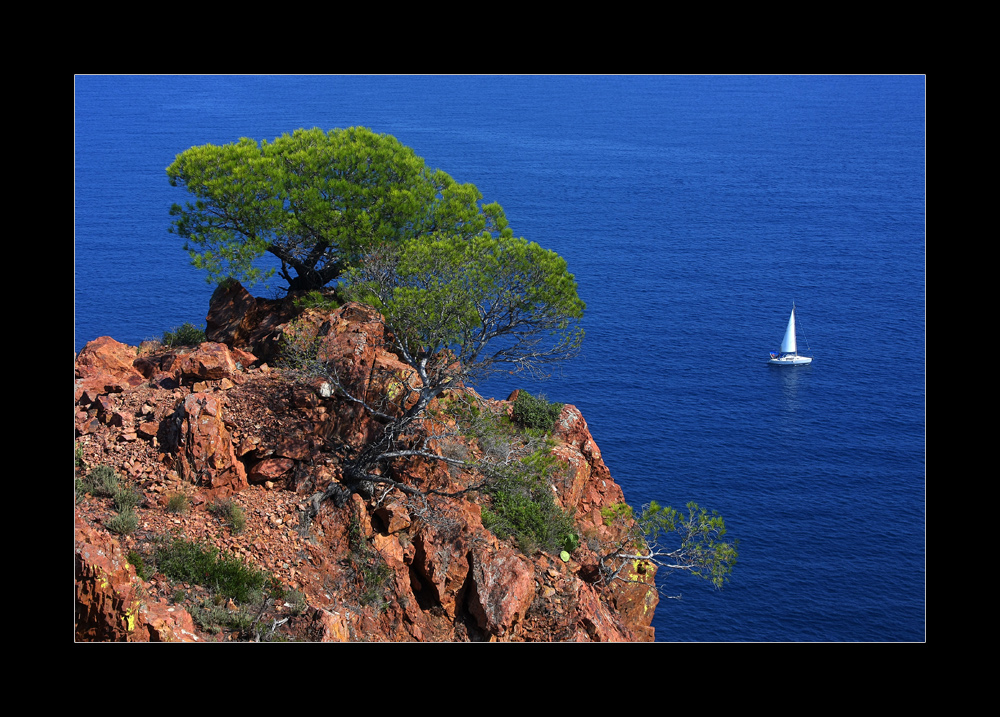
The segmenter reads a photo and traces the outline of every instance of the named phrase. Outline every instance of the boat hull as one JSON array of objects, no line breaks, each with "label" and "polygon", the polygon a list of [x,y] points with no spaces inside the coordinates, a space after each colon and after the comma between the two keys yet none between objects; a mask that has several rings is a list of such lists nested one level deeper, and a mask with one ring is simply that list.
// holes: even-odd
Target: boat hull
[{"label": "boat hull", "polygon": [[773,358],[768,360],[768,363],[774,365],[781,365],[785,366],[792,365],[804,365],[812,363],[812,357],[794,356],[781,356],[783,357]]}]

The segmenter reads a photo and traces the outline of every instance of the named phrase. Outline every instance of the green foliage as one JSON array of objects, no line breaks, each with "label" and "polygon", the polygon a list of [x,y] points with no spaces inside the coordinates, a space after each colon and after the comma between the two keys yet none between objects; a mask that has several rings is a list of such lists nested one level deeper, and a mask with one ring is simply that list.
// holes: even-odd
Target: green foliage
[{"label": "green foliage", "polygon": [[523,552],[529,555],[540,550],[555,553],[562,551],[573,552],[579,545],[572,514],[564,510],[556,503],[552,489],[552,476],[559,463],[545,448],[528,456],[509,468],[503,476],[486,490],[490,496],[490,506],[482,511],[484,526],[501,537],[512,535]]},{"label": "green foliage", "polygon": [[478,379],[499,368],[539,372],[542,364],[571,357],[578,352],[584,334],[578,323],[586,306],[577,296],[576,281],[562,258],[532,242],[506,234],[495,236],[486,233],[467,239],[455,235],[408,241],[393,250],[370,253],[347,277],[344,294],[349,298],[372,306],[384,314],[406,356],[436,355],[440,362],[429,367],[434,381],[461,366],[466,378]]},{"label": "green foliage", "polygon": [[179,327],[175,327],[173,330],[164,332],[162,342],[164,346],[170,347],[199,345],[207,340],[204,330],[196,327],[190,323],[186,323]]},{"label": "green foliage", "polygon": [[95,467],[88,472],[85,477],[83,482],[86,489],[90,494],[100,497],[111,497],[119,490],[120,478],[117,472],[109,466],[101,464]]},{"label": "green foliage", "polygon": [[212,504],[209,509],[211,512],[229,523],[233,534],[239,534],[245,529],[246,523],[246,518],[244,510],[239,504],[229,498],[219,500]]},{"label": "green foliage", "polygon": [[138,518],[133,508],[128,507],[109,519],[105,526],[111,531],[117,534],[127,535],[132,533],[138,528]]},{"label": "green foliage", "polygon": [[77,482],[77,503],[81,499],[83,491],[98,497],[110,497],[118,514],[109,519],[106,526],[111,531],[120,534],[131,534],[138,526],[138,518],[134,510],[144,499],[142,492],[132,485],[125,483],[114,469],[106,465],[98,465],[89,471],[85,477]]},{"label": "green foliage", "polygon": [[[731,542],[721,540],[727,532],[723,518],[714,511],[710,513],[693,502],[687,503],[687,514],[668,507],[663,507],[653,501],[643,507],[628,530],[623,540],[602,558],[602,567],[608,581],[616,579],[624,566],[633,560],[647,560],[669,571],[682,570],[710,581],[719,590],[728,581],[738,557],[739,540]],[[633,517],[631,510],[612,506],[607,512],[602,511],[605,520],[626,525]]]},{"label": "green foliage", "polygon": [[331,294],[315,289],[302,296],[295,299],[294,302],[295,306],[304,309],[319,309],[325,311],[332,311],[338,308],[340,305],[336,298]]},{"label": "green foliage", "polygon": [[674,532],[681,537],[680,555],[693,574],[712,582],[715,587],[721,589],[728,580],[738,557],[738,540],[731,543],[720,540],[727,532],[723,518],[714,510],[710,513],[693,502],[687,503],[688,512],[687,516],[669,507],[661,507],[654,501],[644,507],[638,522],[647,544],[656,544],[660,537]]},{"label": "green foliage", "polygon": [[[200,629],[211,634],[218,634],[225,629],[239,632],[245,635],[251,631],[255,623],[255,611],[252,605],[240,605],[232,610],[223,605],[218,603],[212,598],[202,600],[189,611],[193,619]],[[263,593],[259,593],[251,603],[264,599]]]},{"label": "green foliage", "polygon": [[301,615],[308,607],[308,603],[306,595],[302,592],[293,588],[287,593],[285,605],[289,607],[291,615]]},{"label": "green foliage", "polygon": [[129,550],[127,554],[127,561],[134,566],[137,576],[143,580],[148,580],[152,577],[152,573],[148,571],[144,558],[140,553],[135,550]]},{"label": "green foliage", "polygon": [[168,512],[177,514],[181,513],[185,513],[188,511],[190,504],[189,498],[183,493],[174,493],[168,498],[167,507]]},{"label": "green foliage", "polygon": [[171,580],[202,585],[211,589],[222,596],[243,603],[258,600],[262,591],[277,588],[276,582],[270,573],[248,566],[233,556],[220,554],[217,548],[201,542],[187,540],[178,537],[171,540],[162,540],[155,550],[156,569]]},{"label": "green foliage", "polygon": [[611,526],[617,521],[622,520],[627,521],[632,519],[633,513],[631,506],[623,502],[607,506],[601,509],[601,513],[603,521],[606,526]]},{"label": "green foliage", "polygon": [[521,389],[514,401],[512,416],[516,421],[526,427],[551,432],[565,404],[559,403],[549,403],[544,395],[536,397]]},{"label": "green foliage", "polygon": [[141,504],[144,499],[144,495],[132,485],[124,484],[119,484],[118,490],[112,496],[115,508],[120,512],[133,509]]},{"label": "green foliage", "polygon": [[480,205],[481,195],[472,184],[458,184],[444,172],[430,170],[421,158],[393,137],[357,127],[326,132],[316,128],[285,134],[271,142],[244,138],[226,146],[205,145],[193,147],[178,155],[166,171],[171,185],[184,187],[195,199],[183,206],[174,204],[169,213],[175,218],[170,231],[182,237],[194,265],[206,271],[211,281],[233,277],[249,285],[267,279],[273,272],[265,272],[254,262],[269,252],[281,262],[280,273],[292,289],[318,289],[339,276],[367,247],[444,233],[467,237],[483,232],[504,231],[507,221],[497,204]]}]

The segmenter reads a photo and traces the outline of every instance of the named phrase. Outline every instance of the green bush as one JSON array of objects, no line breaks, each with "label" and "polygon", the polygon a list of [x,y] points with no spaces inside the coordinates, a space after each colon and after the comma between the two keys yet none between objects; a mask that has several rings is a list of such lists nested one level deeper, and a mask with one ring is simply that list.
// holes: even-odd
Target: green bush
[{"label": "green bush", "polygon": [[601,509],[601,513],[604,525],[609,526],[613,525],[620,518],[626,521],[631,520],[633,516],[632,508],[626,503],[622,502],[607,506]]},{"label": "green bush", "polygon": [[224,606],[216,604],[210,599],[205,599],[190,610],[193,619],[201,630],[213,634],[218,634],[224,629],[234,630],[244,634],[248,633],[254,625],[254,610],[246,606],[239,606],[237,610],[231,611]]},{"label": "green bush", "polygon": [[539,550],[558,553],[562,550],[573,552],[579,545],[572,514],[559,506],[554,499],[551,481],[557,462],[544,448],[522,460],[519,470],[497,482],[488,492],[491,498],[490,506],[483,510],[483,524],[494,533],[501,536],[513,535],[520,549],[529,555]]},{"label": "green bush", "polygon": [[118,473],[108,465],[99,465],[89,471],[83,479],[77,481],[77,503],[81,500],[83,491],[99,497],[111,497],[118,514],[107,522],[107,529],[119,534],[131,534],[138,526],[138,519],[134,509],[144,501],[144,494],[132,485],[123,483]]},{"label": "green bush", "polygon": [[289,607],[292,615],[301,615],[308,607],[308,603],[307,596],[301,591],[293,589],[286,596],[285,606]]},{"label": "green bush", "polygon": [[184,493],[175,493],[168,498],[167,507],[167,511],[171,513],[185,513],[189,508],[189,499]]},{"label": "green bush", "polygon": [[123,535],[131,534],[138,528],[138,518],[132,507],[128,507],[117,514],[107,522],[106,527],[112,532]]},{"label": "green bush", "polygon": [[110,497],[115,495],[119,489],[120,478],[117,472],[112,468],[106,465],[99,465],[89,471],[83,481],[86,491],[93,495],[101,497]]},{"label": "green bush", "polygon": [[246,517],[243,508],[237,503],[230,499],[223,499],[217,501],[210,506],[209,510],[229,523],[233,534],[239,534],[245,529],[246,523]]},{"label": "green bush", "polygon": [[148,580],[152,577],[152,573],[148,573],[144,558],[140,553],[135,550],[130,550],[127,554],[127,561],[134,566],[138,577],[143,580]]},{"label": "green bush", "polygon": [[254,601],[266,590],[278,591],[278,586],[270,573],[248,566],[233,556],[220,554],[217,548],[200,542],[189,541],[179,537],[168,541],[162,541],[155,552],[156,569],[171,580],[198,584],[210,588],[220,595],[242,603]]},{"label": "green bush", "polygon": [[133,509],[141,504],[144,499],[143,493],[131,485],[121,484],[112,496],[116,510],[122,512],[126,510]]},{"label": "green bush", "polygon": [[207,340],[203,330],[196,327],[190,323],[186,323],[179,327],[175,327],[173,330],[164,332],[162,342],[167,347],[185,346],[198,345]]},{"label": "green bush", "polygon": [[536,397],[521,389],[514,402],[512,415],[515,421],[526,427],[551,432],[565,404],[559,403],[549,403],[544,395]]},{"label": "green bush", "polygon": [[321,290],[312,290],[303,296],[299,297],[294,300],[294,305],[303,309],[314,308],[326,311],[332,311],[338,308],[340,304],[334,296]]}]

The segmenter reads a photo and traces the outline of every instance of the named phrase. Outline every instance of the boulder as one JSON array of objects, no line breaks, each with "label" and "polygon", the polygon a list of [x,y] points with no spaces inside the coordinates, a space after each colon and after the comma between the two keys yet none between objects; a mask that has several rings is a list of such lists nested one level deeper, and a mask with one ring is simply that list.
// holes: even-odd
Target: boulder
[{"label": "boulder", "polygon": [[217,393],[192,393],[186,397],[180,409],[180,432],[183,449],[180,455],[182,475],[193,483],[207,487],[220,496],[232,494],[249,487],[245,467],[237,457],[231,435],[225,425],[224,416],[224,399]]},{"label": "boulder", "polygon": [[172,361],[166,362],[165,368],[181,378],[190,381],[212,381],[227,378],[233,380],[238,374],[237,363],[229,349],[225,344],[214,342],[204,342],[192,351],[174,354]]},{"label": "boulder", "polygon": [[75,402],[82,405],[89,405],[101,395],[112,393],[119,393],[142,384],[146,379],[134,366],[137,349],[117,341],[110,337],[104,336],[87,343],[75,359]]},{"label": "boulder", "polygon": [[481,545],[472,551],[473,559],[471,574],[472,591],[469,597],[469,609],[482,630],[493,636],[505,636],[514,632],[525,615],[535,598],[535,571],[533,563],[521,553],[508,546],[483,549]]},{"label": "boulder", "polygon": [[[206,318],[206,338],[210,341],[225,344],[231,348],[247,351],[259,360],[270,361],[277,357],[280,351],[283,326],[303,311],[294,302],[303,292],[291,292],[285,297],[277,300],[254,297],[237,281],[231,280],[220,285],[212,295],[208,314]],[[250,364],[240,360],[245,368]]]}]

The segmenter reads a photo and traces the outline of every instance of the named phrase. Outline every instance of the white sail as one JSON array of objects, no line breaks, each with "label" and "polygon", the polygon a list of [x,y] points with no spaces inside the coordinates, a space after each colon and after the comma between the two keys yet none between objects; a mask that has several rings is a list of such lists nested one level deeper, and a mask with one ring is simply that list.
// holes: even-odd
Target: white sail
[{"label": "white sail", "polygon": [[788,354],[795,354],[797,349],[796,342],[795,319],[794,305],[789,320],[780,348],[780,352]]}]

